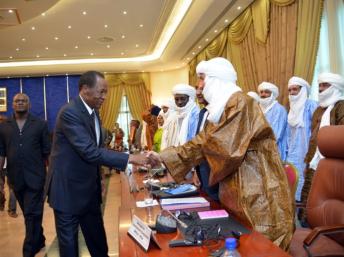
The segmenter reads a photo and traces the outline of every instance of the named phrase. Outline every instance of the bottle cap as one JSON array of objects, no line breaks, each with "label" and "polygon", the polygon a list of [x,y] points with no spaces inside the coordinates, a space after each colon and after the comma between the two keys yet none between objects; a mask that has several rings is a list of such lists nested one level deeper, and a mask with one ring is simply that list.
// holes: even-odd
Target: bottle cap
[{"label": "bottle cap", "polygon": [[225,244],[226,248],[226,249],[231,250],[232,250],[236,249],[237,245],[237,242],[235,238],[226,238]]}]

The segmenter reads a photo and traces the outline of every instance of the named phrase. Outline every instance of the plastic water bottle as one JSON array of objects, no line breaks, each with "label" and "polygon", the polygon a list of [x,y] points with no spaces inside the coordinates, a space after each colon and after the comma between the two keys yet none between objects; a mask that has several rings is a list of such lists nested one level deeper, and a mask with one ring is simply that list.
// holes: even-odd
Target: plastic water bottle
[{"label": "plastic water bottle", "polygon": [[222,256],[220,257],[241,257],[240,253],[237,250],[237,242],[235,238],[227,238],[225,242],[225,245],[226,249]]}]

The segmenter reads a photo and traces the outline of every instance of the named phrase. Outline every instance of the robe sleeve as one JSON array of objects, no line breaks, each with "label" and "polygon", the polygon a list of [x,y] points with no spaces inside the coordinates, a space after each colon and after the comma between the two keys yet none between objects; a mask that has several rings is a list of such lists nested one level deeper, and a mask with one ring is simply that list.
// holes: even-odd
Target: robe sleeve
[{"label": "robe sleeve", "polygon": [[[229,100],[222,115],[218,125],[208,123],[202,132],[190,141],[181,146],[167,149],[161,153],[161,157],[172,175],[177,182],[181,181],[190,168],[200,163],[202,159],[206,158],[209,164],[211,169],[209,181],[209,185],[215,184],[237,171],[251,143],[252,135],[256,134],[260,134],[262,138],[268,135],[272,136],[271,129],[268,125],[264,126],[255,126],[255,124],[261,124],[266,122],[262,115],[257,116],[249,112],[247,107],[246,98],[240,94],[234,94]],[[263,130],[258,133],[257,128],[264,128],[266,133]],[[250,104],[256,104],[251,101]],[[259,108],[257,104],[256,108]]]}]

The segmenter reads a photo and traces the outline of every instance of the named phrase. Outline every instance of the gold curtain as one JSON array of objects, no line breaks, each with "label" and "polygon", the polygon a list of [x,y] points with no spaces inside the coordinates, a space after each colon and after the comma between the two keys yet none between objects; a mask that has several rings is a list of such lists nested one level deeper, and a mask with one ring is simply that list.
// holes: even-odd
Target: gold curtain
[{"label": "gold curtain", "polygon": [[252,11],[252,17],[254,26],[255,36],[258,42],[259,42],[265,45],[269,30],[269,20],[270,8],[270,4],[269,0],[257,0],[253,2],[251,7]]},{"label": "gold curtain", "polygon": [[102,106],[100,109],[100,116],[102,120],[102,124],[105,128],[110,130],[114,127],[114,123],[117,119],[119,113],[122,95],[123,95],[123,88],[121,84],[109,84],[108,92],[107,97]]},{"label": "gold curtain", "polygon": [[292,75],[293,77],[296,41],[297,19],[297,2],[286,7],[282,7],[275,5],[271,5],[270,18],[270,32],[264,45],[256,39],[253,26],[251,26],[245,38],[241,44],[230,43],[228,51],[230,58],[238,72],[238,83],[244,91],[256,91],[259,84],[263,81],[268,81],[277,85],[280,89],[280,95],[279,99],[282,104],[286,104],[288,100],[287,82]]},{"label": "gold curtain", "polygon": [[317,53],[319,41],[320,27],[321,23],[321,19],[323,7],[323,0],[303,0],[299,2],[298,11],[298,26],[296,47],[295,66],[294,70],[294,74],[303,78],[310,83],[312,83]]},{"label": "gold curtain", "polygon": [[232,22],[228,29],[228,41],[232,43],[239,43],[243,41],[247,34],[249,30],[252,23],[252,18],[251,7],[249,7],[239,16]]},{"label": "gold curtain", "polygon": [[[294,3],[296,1],[294,0],[270,0],[270,2],[278,6],[282,6],[281,7],[289,5]],[[302,3],[303,0],[301,0]]]},{"label": "gold curtain", "polygon": [[105,77],[109,85],[108,93],[107,98],[100,110],[100,113],[104,127],[108,129],[112,129],[114,123],[117,119],[120,107],[121,99],[124,89],[128,98],[128,102],[131,113],[134,119],[142,120],[141,113],[149,107],[151,103],[151,98],[150,85],[149,74],[145,73],[130,73],[126,74],[106,74]]}]

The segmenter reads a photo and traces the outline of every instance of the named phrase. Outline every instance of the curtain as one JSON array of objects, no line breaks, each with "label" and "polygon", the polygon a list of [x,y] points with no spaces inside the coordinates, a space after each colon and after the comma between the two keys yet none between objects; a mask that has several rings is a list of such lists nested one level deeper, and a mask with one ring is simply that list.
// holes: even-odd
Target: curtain
[{"label": "curtain", "polygon": [[[269,81],[276,84],[280,89],[280,95],[279,99],[282,104],[286,104],[288,100],[288,96],[287,83],[290,77],[294,75],[296,41],[298,10],[298,5],[299,1],[291,0],[256,0],[239,16],[231,23],[227,29],[227,43],[224,51],[227,55],[227,58],[231,61],[237,72],[238,78],[238,84],[245,91],[256,90],[258,85],[263,81]],[[195,83],[196,79],[195,69],[198,62],[207,58],[203,51],[189,62],[190,68],[189,75],[190,83]],[[215,41],[220,37],[218,36]]]},{"label": "curtain", "polygon": [[259,84],[263,81],[268,81],[277,85],[280,90],[280,95],[279,99],[282,104],[286,104],[288,100],[288,96],[287,83],[290,77],[293,76],[295,51],[296,44],[297,18],[297,3],[286,6],[270,5],[270,31],[266,40],[266,44],[262,44],[256,37],[254,26],[250,26],[246,36],[239,45],[236,41],[230,43],[227,50],[229,57],[237,71],[238,75],[238,83],[244,91],[256,91]]},{"label": "curtain", "polygon": [[151,98],[150,85],[149,74],[145,73],[130,73],[126,74],[106,74],[105,77],[109,85],[108,93],[107,98],[100,110],[100,114],[102,119],[103,126],[108,129],[112,129],[114,123],[117,119],[119,112],[121,102],[121,98],[124,92],[127,95],[128,99],[129,108],[133,118],[141,121],[142,119],[141,115],[143,111],[148,109],[151,104]]},{"label": "curtain", "polygon": [[323,0],[304,0],[299,2],[298,11],[298,26],[296,48],[295,64],[294,73],[295,75],[303,78],[311,84],[312,81],[318,48],[320,29],[322,11],[323,7]]},{"label": "curtain", "polygon": [[43,77],[34,77],[30,78],[22,78],[22,83],[23,93],[27,94],[30,99],[30,111],[33,115],[38,117],[42,119],[45,119],[45,115],[44,96]]}]

